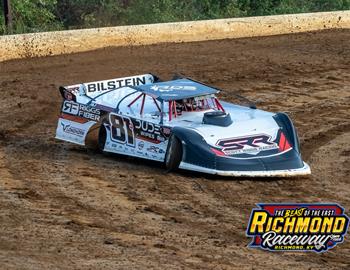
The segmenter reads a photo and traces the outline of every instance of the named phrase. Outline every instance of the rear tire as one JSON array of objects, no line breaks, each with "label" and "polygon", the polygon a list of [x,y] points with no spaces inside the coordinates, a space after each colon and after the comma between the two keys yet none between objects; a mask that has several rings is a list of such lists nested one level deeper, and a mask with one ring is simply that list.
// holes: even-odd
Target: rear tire
[{"label": "rear tire", "polygon": [[100,152],[103,152],[104,149],[107,136],[107,134],[105,126],[102,124],[100,127],[98,137],[98,148]]},{"label": "rear tire", "polygon": [[169,139],[169,141],[165,157],[165,166],[168,172],[178,169],[179,166],[182,159],[182,155],[183,151],[181,142],[176,136],[172,135]]},{"label": "rear tire", "polygon": [[96,124],[90,128],[86,136],[85,141],[85,145],[88,150],[97,151],[99,150],[98,143],[98,137],[100,126],[101,125]]}]

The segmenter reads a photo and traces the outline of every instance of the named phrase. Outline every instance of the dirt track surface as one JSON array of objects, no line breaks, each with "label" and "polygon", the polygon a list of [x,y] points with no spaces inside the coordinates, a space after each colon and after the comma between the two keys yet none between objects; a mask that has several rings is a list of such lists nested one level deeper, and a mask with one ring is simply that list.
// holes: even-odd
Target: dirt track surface
[{"label": "dirt track surface", "polygon": [[[323,254],[305,253],[272,253],[248,248],[249,239],[244,235],[251,210],[258,202],[338,202],[350,213],[350,31],[340,30],[272,37],[124,48],[112,48],[80,54],[0,63],[1,112],[0,117],[0,269],[254,269],[289,269],[350,268],[350,237],[332,250]],[[180,72],[196,79],[226,89],[220,96],[227,101],[233,101],[230,88],[258,102],[258,107],[268,110],[289,112],[300,134],[303,157],[312,167],[312,176],[289,179],[275,179],[221,178],[187,172],[165,174],[161,166],[154,163],[131,158],[107,156],[54,139],[57,117],[61,102],[57,86],[142,73],[152,72],[166,79],[174,72]]]}]

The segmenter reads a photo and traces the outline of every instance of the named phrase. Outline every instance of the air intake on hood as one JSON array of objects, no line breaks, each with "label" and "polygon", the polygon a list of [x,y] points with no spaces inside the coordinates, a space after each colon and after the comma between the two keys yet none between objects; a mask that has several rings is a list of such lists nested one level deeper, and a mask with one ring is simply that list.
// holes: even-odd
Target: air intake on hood
[{"label": "air intake on hood", "polygon": [[232,124],[232,120],[231,119],[230,114],[220,111],[214,111],[212,112],[208,112],[204,114],[203,120],[203,124],[206,124],[220,126],[226,127]]}]

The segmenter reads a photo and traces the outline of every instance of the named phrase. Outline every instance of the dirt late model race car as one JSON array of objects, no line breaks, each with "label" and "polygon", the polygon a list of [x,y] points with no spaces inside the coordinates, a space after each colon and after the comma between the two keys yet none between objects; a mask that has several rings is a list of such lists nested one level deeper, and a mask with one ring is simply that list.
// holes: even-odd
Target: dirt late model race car
[{"label": "dirt late model race car", "polygon": [[310,174],[310,168],[301,158],[297,133],[289,117],[283,113],[272,113],[259,110],[252,106],[241,106],[219,101],[216,95],[220,90],[188,78],[178,78],[163,82],[150,73],[136,76],[79,84],[60,88],[63,101],[55,138],[85,146],[88,135],[94,130],[99,131],[95,143],[101,151],[120,154],[163,162],[168,170],[173,170],[178,168],[212,174],[231,176],[289,176]]}]

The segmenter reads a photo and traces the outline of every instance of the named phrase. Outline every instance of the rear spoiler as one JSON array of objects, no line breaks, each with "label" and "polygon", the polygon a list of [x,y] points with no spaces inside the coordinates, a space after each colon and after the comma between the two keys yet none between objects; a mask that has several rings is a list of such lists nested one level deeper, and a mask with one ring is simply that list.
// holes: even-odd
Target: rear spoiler
[{"label": "rear spoiler", "polygon": [[58,88],[63,98],[64,99],[76,101],[78,96],[83,96],[88,97],[92,99],[101,94],[108,91],[115,90],[122,87],[130,86],[134,86],[147,84],[151,84],[158,81],[159,79],[158,77],[150,73],[149,74],[145,74],[127,77],[113,79],[100,81],[90,82],[68,86],[62,86]]}]

